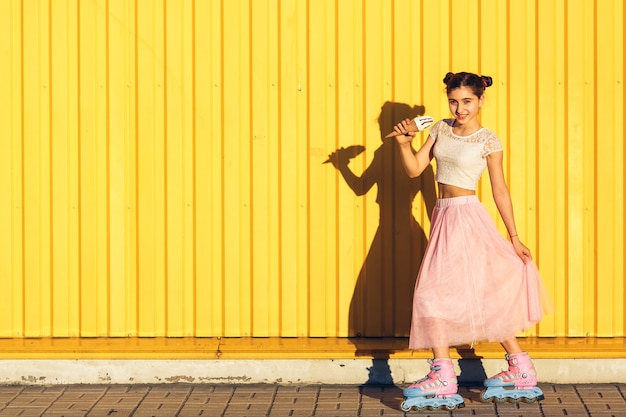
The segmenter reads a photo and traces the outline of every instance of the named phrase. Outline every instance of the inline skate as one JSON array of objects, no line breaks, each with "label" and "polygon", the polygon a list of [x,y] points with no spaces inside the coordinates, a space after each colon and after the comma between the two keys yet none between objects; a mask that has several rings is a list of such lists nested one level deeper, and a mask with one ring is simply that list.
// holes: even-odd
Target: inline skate
[{"label": "inline skate", "polygon": [[536,371],[527,352],[505,355],[509,365],[508,371],[504,371],[484,381],[484,386],[488,388],[481,393],[481,401],[486,402],[497,402],[501,403],[506,402],[515,403],[524,402],[531,403],[544,399],[543,391],[537,385]]},{"label": "inline skate", "polygon": [[447,359],[439,359],[429,360],[430,366],[430,371],[427,376],[404,389],[403,394],[405,398],[401,405],[402,411],[434,411],[443,409],[449,411],[464,407],[465,405],[463,398],[457,394],[458,388],[457,380],[452,361]]}]

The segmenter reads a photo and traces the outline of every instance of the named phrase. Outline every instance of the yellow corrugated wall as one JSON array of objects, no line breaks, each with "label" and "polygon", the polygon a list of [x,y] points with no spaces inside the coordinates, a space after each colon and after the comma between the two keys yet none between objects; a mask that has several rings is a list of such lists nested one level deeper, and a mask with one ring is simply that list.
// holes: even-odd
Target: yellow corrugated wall
[{"label": "yellow corrugated wall", "polygon": [[[624,248],[624,108],[625,9],[622,1],[553,0],[543,1],[481,0],[238,0],[7,0],[0,2],[0,337],[133,336],[404,336],[408,331],[412,287],[429,228],[429,215],[435,196],[431,170],[414,182],[404,176],[392,144],[380,138],[399,118],[424,112],[437,118],[449,116],[442,80],[446,72],[467,70],[493,76],[481,122],[499,133],[505,148],[505,166],[521,237],[532,250],[557,309],[529,334],[544,336],[625,336]],[[324,162],[332,150],[353,145],[366,146],[342,174]],[[478,191],[503,232],[485,175]]]}]

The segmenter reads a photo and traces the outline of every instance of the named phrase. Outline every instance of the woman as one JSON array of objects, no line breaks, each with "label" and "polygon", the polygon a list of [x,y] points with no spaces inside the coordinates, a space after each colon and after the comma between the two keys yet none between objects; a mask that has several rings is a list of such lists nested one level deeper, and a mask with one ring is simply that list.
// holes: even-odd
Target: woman
[{"label": "woman", "polygon": [[[413,349],[432,348],[434,358],[431,362],[431,373],[403,391],[407,399],[403,404],[404,409],[442,408],[452,409],[463,406],[463,400],[457,393],[458,385],[450,355],[450,346],[485,340],[500,342],[506,351],[510,369],[484,381],[487,388],[482,400],[535,401],[544,397],[538,386],[535,369],[527,353],[522,350],[514,334],[531,327],[540,320],[544,312],[542,307],[543,289],[540,277],[529,250],[519,238],[515,223],[511,199],[503,174],[503,154],[501,142],[493,132],[481,126],[478,116],[485,99],[484,90],[493,83],[491,77],[462,72],[456,74],[448,73],[444,79],[450,110],[454,118],[442,120],[433,125],[426,141],[416,153],[410,145],[415,134],[408,119],[393,127],[400,147],[403,166],[410,177],[419,176],[435,157],[437,164],[438,201],[432,215],[431,234],[415,288],[409,347]],[[489,173],[493,198],[509,235],[510,242],[501,236],[489,214],[475,194],[476,186],[485,168]]]}]

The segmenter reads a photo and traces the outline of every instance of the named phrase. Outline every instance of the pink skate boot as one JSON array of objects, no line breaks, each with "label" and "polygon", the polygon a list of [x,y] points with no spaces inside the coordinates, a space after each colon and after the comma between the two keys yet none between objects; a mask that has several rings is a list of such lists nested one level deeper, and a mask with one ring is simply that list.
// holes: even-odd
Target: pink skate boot
[{"label": "pink skate boot", "polygon": [[506,358],[509,364],[509,369],[498,374],[484,381],[484,386],[488,388],[482,393],[481,398],[482,402],[509,402],[513,403],[526,402],[530,403],[544,399],[543,391],[537,386],[536,370],[527,352],[512,354],[507,354]]},{"label": "pink skate boot", "polygon": [[444,408],[450,411],[465,406],[463,398],[457,394],[458,388],[457,380],[452,361],[448,358],[429,360],[430,366],[430,371],[427,376],[407,387],[403,392],[405,400],[401,405],[402,411],[410,411],[412,408],[418,411],[429,410],[438,410]]}]

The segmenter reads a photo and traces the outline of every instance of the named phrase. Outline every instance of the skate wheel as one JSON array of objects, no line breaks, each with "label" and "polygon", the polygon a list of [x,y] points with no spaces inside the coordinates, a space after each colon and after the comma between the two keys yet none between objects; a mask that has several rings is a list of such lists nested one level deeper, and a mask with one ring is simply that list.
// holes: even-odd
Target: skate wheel
[{"label": "skate wheel", "polygon": [[485,390],[484,389],[481,393],[480,398],[481,402],[488,403],[492,402],[492,397],[489,397],[486,395],[487,391]]},{"label": "skate wheel", "polygon": [[508,398],[499,396],[498,395],[488,396],[486,390],[481,393],[480,399],[482,403],[496,403],[500,404],[508,402]]},{"label": "skate wheel", "polygon": [[497,397],[492,397],[492,400],[499,404],[503,404],[509,402],[514,403],[515,401],[515,400],[511,398],[503,397],[495,396]]},{"label": "skate wheel", "polygon": [[403,401],[400,406],[402,410],[406,412],[410,411],[412,407],[407,404],[406,401]]},{"label": "skate wheel", "polygon": [[453,399],[448,402],[440,408],[444,408],[449,411],[452,411],[463,408],[465,407],[465,403],[462,398],[458,397],[458,398]]}]

